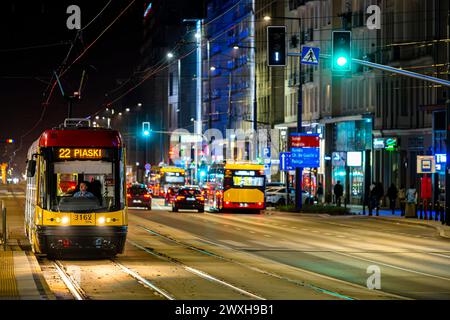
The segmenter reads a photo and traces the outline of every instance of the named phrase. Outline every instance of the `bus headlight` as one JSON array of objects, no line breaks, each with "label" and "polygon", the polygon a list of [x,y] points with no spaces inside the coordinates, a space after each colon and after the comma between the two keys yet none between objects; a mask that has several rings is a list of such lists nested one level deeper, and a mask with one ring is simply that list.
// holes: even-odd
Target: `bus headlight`
[{"label": "bus headlight", "polygon": [[99,224],[104,224],[106,220],[104,217],[100,217],[98,220]]},{"label": "bus headlight", "polygon": [[69,221],[69,217],[65,216],[61,219],[62,224],[68,224],[70,220]]}]

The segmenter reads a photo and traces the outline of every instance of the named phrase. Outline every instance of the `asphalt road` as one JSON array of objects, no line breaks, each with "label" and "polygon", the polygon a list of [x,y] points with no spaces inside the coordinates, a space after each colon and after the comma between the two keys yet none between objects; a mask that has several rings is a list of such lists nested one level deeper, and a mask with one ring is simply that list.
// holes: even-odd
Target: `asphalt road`
[{"label": "asphalt road", "polygon": [[[114,259],[53,261],[40,257],[42,272],[57,299],[216,299],[220,300],[239,299],[338,299],[450,299],[450,240],[442,238],[431,228],[394,223],[378,219],[359,216],[337,217],[310,216],[276,213],[256,215],[250,214],[214,214],[189,211],[172,212],[155,198],[152,211],[133,209],[129,210],[129,230],[125,252]],[[20,239],[17,249],[28,250],[22,228],[24,197],[23,186],[0,187],[0,197],[7,203],[11,236]],[[379,282],[373,280],[373,271],[379,271]],[[371,290],[367,288],[367,283],[381,286]]]},{"label": "asphalt road", "polygon": [[[130,220],[134,223],[139,223],[134,217],[142,218],[150,224],[149,228],[155,231],[161,230],[170,235],[183,230],[198,242],[204,242],[226,250],[263,258],[285,266],[297,268],[299,273],[308,271],[335,279],[365,287],[370,276],[375,268],[380,270],[380,291],[414,299],[450,299],[450,240],[442,238],[432,229],[424,227],[399,224],[362,216],[342,217],[314,217],[289,214],[256,215],[246,214],[200,214],[188,211],[173,213],[156,204],[152,212],[132,210]],[[329,282],[336,292],[340,288],[330,279]],[[327,281],[321,283],[322,287],[327,286]]]}]

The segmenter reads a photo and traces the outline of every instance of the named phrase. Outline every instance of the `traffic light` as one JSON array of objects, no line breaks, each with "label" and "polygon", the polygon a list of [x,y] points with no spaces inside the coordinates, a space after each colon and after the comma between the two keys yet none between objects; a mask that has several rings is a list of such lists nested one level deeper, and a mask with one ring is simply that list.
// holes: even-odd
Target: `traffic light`
[{"label": "traffic light", "polygon": [[146,137],[150,136],[151,129],[150,126],[150,122],[143,122],[142,125],[142,133],[144,137]]},{"label": "traffic light", "polygon": [[286,26],[267,26],[267,55],[268,53],[267,60],[268,66],[286,66]]},{"label": "traffic light", "polygon": [[10,138],[8,139],[0,139],[0,143],[4,143],[11,144],[15,143],[15,140]]},{"label": "traffic light", "polygon": [[351,71],[351,31],[333,31],[332,56],[332,71]]}]

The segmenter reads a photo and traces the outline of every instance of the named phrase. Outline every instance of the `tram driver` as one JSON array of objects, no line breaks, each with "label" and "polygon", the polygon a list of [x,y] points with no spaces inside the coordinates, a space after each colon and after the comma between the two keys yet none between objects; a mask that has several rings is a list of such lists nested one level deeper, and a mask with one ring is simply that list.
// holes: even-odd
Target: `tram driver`
[{"label": "tram driver", "polygon": [[87,183],[83,182],[81,182],[79,186],[79,191],[73,194],[73,197],[80,198],[96,198],[93,193],[92,193],[86,190],[88,189]]}]

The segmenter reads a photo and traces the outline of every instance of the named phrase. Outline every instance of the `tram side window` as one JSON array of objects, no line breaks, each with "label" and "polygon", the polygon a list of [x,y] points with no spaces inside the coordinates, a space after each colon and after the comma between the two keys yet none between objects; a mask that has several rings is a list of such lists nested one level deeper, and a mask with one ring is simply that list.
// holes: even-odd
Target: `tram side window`
[{"label": "tram side window", "polygon": [[39,206],[44,209],[48,208],[47,207],[46,201],[47,197],[47,193],[46,172],[46,161],[42,158],[44,157],[40,157],[39,166],[39,201],[38,206]]}]

